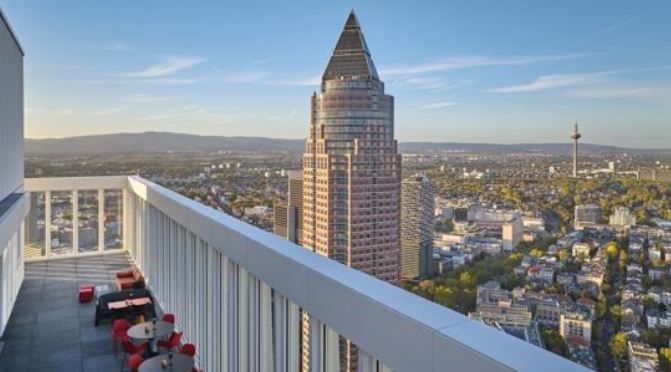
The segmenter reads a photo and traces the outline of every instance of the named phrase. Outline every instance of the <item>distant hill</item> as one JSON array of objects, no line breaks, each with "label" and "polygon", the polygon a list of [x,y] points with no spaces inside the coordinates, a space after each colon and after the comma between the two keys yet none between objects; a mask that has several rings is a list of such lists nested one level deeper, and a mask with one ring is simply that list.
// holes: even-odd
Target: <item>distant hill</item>
[{"label": "distant hill", "polygon": [[[26,155],[57,155],[146,153],[223,151],[262,152],[268,153],[275,152],[300,153],[304,151],[305,139],[278,139],[259,137],[241,137],[207,136],[162,132],[147,132],[143,133],[123,133],[51,139],[26,139]],[[572,145],[568,143],[510,144],[461,143],[404,142],[399,145],[402,152],[414,153],[440,152],[445,151],[487,153],[509,153],[532,152],[552,154],[570,154]],[[590,154],[615,154],[620,153],[643,154],[671,154],[671,149],[631,149],[586,143],[581,145],[581,152]]]},{"label": "distant hill", "polygon": [[[462,152],[491,153],[540,153],[557,155],[562,154],[571,154],[573,143],[554,143],[524,144],[498,144],[476,143],[444,143],[422,142],[405,142],[400,144],[401,150],[405,152],[416,152],[420,153],[445,151]],[[634,154],[671,153],[671,149],[667,150],[659,149],[639,149],[625,148],[613,146],[584,143],[580,143],[580,152],[590,154],[616,154],[627,153]]]},{"label": "distant hill", "polygon": [[144,133],[126,133],[97,135],[52,139],[26,139],[25,144],[26,155],[44,155],[59,154],[63,155],[86,154],[144,153],[183,152],[196,152],[226,150],[233,151],[288,152],[299,152],[304,150],[305,140],[277,139],[258,137],[238,137],[206,136],[161,132],[146,132]]}]

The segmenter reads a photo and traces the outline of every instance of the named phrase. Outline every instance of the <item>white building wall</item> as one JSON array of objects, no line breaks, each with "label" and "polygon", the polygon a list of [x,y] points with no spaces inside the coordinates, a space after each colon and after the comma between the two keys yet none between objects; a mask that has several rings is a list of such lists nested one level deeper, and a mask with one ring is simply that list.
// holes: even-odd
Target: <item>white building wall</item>
[{"label": "white building wall", "polygon": [[28,209],[28,205],[26,196],[7,198],[11,194],[21,191],[24,177],[23,165],[23,53],[10,28],[2,11],[0,9],[0,201],[6,201],[0,208],[0,335],[2,335],[11,314],[12,309],[23,279],[23,247],[22,224]]},{"label": "white building wall", "polygon": [[6,196],[15,191],[21,186],[24,175],[23,166],[23,55],[0,9],[0,200],[3,200]]}]

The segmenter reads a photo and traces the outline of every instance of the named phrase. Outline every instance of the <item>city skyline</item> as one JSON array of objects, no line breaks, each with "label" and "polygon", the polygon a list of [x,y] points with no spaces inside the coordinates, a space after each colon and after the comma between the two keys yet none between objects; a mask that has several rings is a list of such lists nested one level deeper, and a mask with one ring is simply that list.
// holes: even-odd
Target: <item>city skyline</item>
[{"label": "city skyline", "polygon": [[[655,41],[671,35],[663,17],[670,5],[659,2],[636,4],[596,2],[588,4],[566,3],[547,6],[523,1],[502,5],[478,3],[472,4],[433,4],[407,9],[402,3],[390,3],[379,9],[370,4],[291,4],[257,15],[255,6],[237,5],[231,9],[208,3],[184,10],[175,3],[115,8],[111,5],[89,4],[73,1],[38,6],[13,0],[0,1],[25,49],[33,51],[26,55],[26,137],[31,138],[62,137],[103,133],[165,131],[207,135],[263,135],[268,137],[303,138],[310,111],[303,98],[318,87],[318,76],[346,12],[353,6],[366,28],[369,46],[378,55],[380,77],[397,98],[396,113],[397,136],[400,141],[482,142],[491,143],[566,142],[566,131],[577,118],[587,142],[630,147],[666,148],[671,139],[666,127],[671,103],[670,82],[671,56],[668,47]],[[306,44],[317,46],[312,54]],[[248,27],[253,33],[237,32]],[[177,17],[181,27],[173,27]]]}]

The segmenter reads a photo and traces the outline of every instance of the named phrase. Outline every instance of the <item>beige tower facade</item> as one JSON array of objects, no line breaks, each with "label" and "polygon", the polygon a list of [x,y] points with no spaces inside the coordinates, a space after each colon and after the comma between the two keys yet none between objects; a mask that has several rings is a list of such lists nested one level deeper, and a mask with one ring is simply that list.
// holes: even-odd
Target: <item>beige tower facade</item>
[{"label": "beige tower facade", "polygon": [[285,238],[290,241],[302,245],[303,225],[303,180],[301,171],[288,171],[288,187],[287,200],[275,203],[274,208],[274,233]]},{"label": "beige tower facade", "polygon": [[[322,78],[321,90],[313,94],[311,102],[311,122],[303,160],[303,247],[393,284],[398,283],[400,238],[399,228],[401,159],[394,136],[394,101],[392,96],[385,94],[383,82],[379,78],[355,13],[350,12]],[[353,371],[357,369],[356,348],[350,343],[341,340],[341,370]],[[311,332],[304,330],[304,343],[308,342]],[[304,354],[304,367],[309,358]]]}]

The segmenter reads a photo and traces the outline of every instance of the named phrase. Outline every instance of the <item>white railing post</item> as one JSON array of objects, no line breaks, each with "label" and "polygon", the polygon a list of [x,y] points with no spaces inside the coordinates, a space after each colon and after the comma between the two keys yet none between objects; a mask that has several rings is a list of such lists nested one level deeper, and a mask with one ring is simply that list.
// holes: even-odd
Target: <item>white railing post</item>
[{"label": "white railing post", "polygon": [[46,190],[44,194],[45,208],[45,257],[51,257],[51,222],[52,218],[51,213],[51,192]]},{"label": "white railing post", "polygon": [[378,372],[376,366],[376,360],[371,356],[364,351],[359,347],[358,350],[358,355],[357,357],[358,365],[357,372]]},{"label": "white railing post", "polygon": [[78,213],[79,209],[78,202],[78,192],[76,189],[72,191],[72,245],[74,255],[79,255],[79,232]]},{"label": "white railing post", "polygon": [[98,248],[98,252],[103,253],[105,249],[105,215],[104,206],[105,202],[104,197],[104,189],[98,189]]}]

